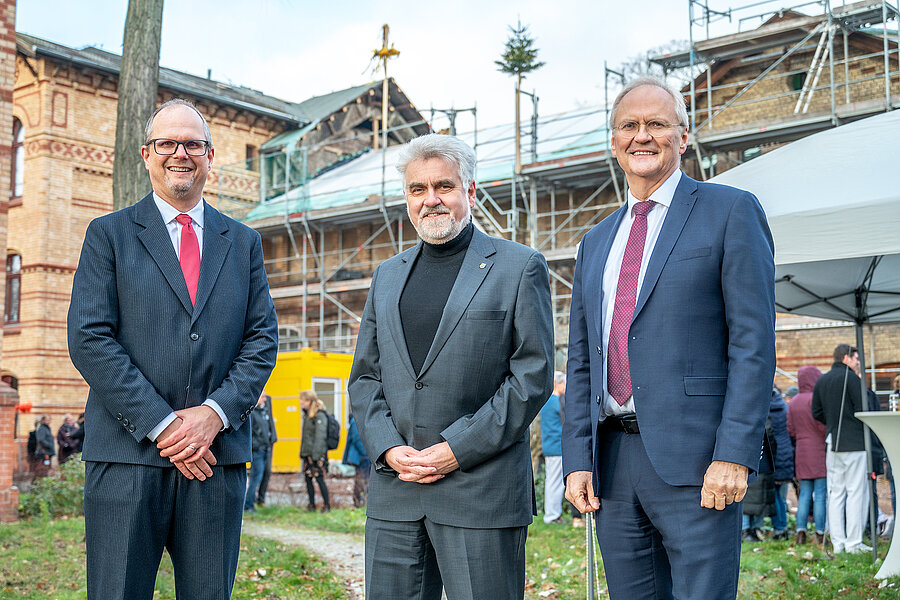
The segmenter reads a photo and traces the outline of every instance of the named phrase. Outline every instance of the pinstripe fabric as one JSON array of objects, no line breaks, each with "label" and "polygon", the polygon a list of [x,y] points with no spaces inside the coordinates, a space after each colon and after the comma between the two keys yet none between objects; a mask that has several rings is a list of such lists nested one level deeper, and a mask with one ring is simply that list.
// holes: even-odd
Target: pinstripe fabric
[{"label": "pinstripe fabric", "polygon": [[[106,600],[128,600],[152,598],[158,568],[163,549],[167,548],[174,566],[177,598],[218,600],[230,597],[237,565],[241,519],[241,505],[247,472],[243,466],[213,467],[213,477],[204,482],[188,480],[173,468],[161,468],[115,463],[87,462],[86,469],[85,506],[87,549],[87,579],[88,597]],[[143,489],[154,493],[139,493]]]},{"label": "pinstripe fabric", "polygon": [[[195,304],[191,303],[183,274],[161,216],[150,195],[134,205],[90,222],[74,280],[68,319],[69,356],[90,387],[86,409],[83,460],[87,461],[85,503],[89,598],[150,598],[163,545],[173,557],[179,598],[228,598],[237,560],[242,504],[246,478],[244,465],[251,457],[249,417],[275,362],[278,328],[265,274],[259,234],[206,206],[203,253]],[[230,420],[230,428],[218,435],[211,448],[218,461],[213,477],[204,482],[185,480],[145,436],[171,411],[200,405],[208,398],[216,401]]]},{"label": "pinstripe fabric", "polygon": [[146,436],[170,411],[200,405],[208,398],[215,400],[227,415],[233,430],[217,437],[211,449],[221,465],[244,463],[250,460],[250,427],[244,427],[275,361],[277,329],[273,304],[267,288],[259,234],[206,206],[204,246],[196,305],[192,307],[181,269],[162,219],[150,195],[137,204],[94,220],[89,225],[75,277],[68,317],[68,340],[71,359],[90,386],[85,418],[84,460],[170,466]]}]

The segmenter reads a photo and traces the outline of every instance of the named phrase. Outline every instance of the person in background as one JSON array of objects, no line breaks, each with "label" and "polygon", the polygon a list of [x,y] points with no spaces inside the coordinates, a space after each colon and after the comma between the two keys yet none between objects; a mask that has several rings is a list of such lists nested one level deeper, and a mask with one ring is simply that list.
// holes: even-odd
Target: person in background
[{"label": "person in background", "polygon": [[860,365],[857,349],[847,344],[839,344],[834,351],[834,360],[831,370],[820,377],[814,388],[811,411],[815,419],[825,424],[827,430],[826,443],[826,467],[828,482],[828,498],[827,505],[828,523],[834,552],[862,553],[871,551],[871,547],[863,543],[863,530],[868,512],[869,488],[866,479],[866,458],[863,423],[854,416],[856,412],[864,410],[859,378],[855,372]]},{"label": "person in background", "polygon": [[308,494],[308,503],[307,510],[312,511],[316,510],[314,481],[318,483],[319,489],[323,499],[322,513],[330,510],[329,492],[324,478],[327,467],[327,443],[326,439],[328,423],[324,404],[311,389],[300,393],[300,403],[303,414],[302,434],[300,456]]},{"label": "person in background", "polygon": [[272,397],[262,392],[259,398],[255,409],[251,414],[251,441],[252,453],[250,473],[248,479],[248,486],[245,496],[243,511],[253,513],[257,512],[254,501],[267,464],[271,461],[272,441],[275,435],[274,424],[266,407]]},{"label": "person in background", "polygon": [[71,435],[72,439],[76,441],[76,453],[81,453],[82,451],[85,437],[84,416],[84,412],[81,412],[76,422],[77,428]]},{"label": "person in background", "polygon": [[59,449],[58,456],[58,462],[61,466],[73,455],[78,452],[78,442],[72,436],[78,428],[71,414],[65,414],[63,423],[58,430],[56,437]]},{"label": "person in background", "polygon": [[50,422],[49,416],[45,415],[39,417],[36,423],[35,436],[36,441],[35,460],[35,477],[43,477],[48,475],[51,468],[52,457],[56,454],[55,450],[54,437],[49,426]]},{"label": "person in background", "polygon": [[787,506],[786,502],[788,487],[794,476],[794,449],[787,428],[787,415],[788,407],[778,390],[774,387],[772,402],[770,406],[769,416],[776,445],[774,459],[775,513],[772,517],[773,535],[774,541],[788,538],[787,525]]},{"label": "person in background", "polygon": [[823,373],[815,366],[803,366],[798,371],[799,392],[793,399],[788,407],[787,426],[789,434],[795,441],[795,474],[800,483],[800,489],[796,518],[796,544],[806,544],[808,519],[811,506],[813,515],[817,543],[823,546],[826,522],[826,506],[827,486],[825,452],[826,427],[812,417],[811,405],[814,386]]},{"label": "person in background", "polygon": [[562,474],[561,437],[561,399],[565,392],[565,374],[559,371],[555,371],[553,393],[542,408],[540,412],[540,423],[542,447],[545,463],[544,510],[543,519],[545,523],[562,523],[562,503],[565,487]]},{"label": "person in background", "polygon": [[256,499],[256,506],[265,506],[267,488],[272,472],[274,443],[277,442],[277,430],[273,413],[273,404],[272,397],[268,395],[264,408],[268,415],[268,419],[271,425],[270,449],[269,447],[268,457],[259,486]]},{"label": "person in background", "polygon": [[799,393],[799,387],[796,385],[791,385],[784,391],[783,396],[784,401],[789,405],[793,400],[795,396]]},{"label": "person in background", "polygon": [[348,431],[342,464],[353,466],[355,470],[353,492],[353,503],[356,508],[366,505],[371,463],[360,438],[355,419],[351,412],[349,419]]}]

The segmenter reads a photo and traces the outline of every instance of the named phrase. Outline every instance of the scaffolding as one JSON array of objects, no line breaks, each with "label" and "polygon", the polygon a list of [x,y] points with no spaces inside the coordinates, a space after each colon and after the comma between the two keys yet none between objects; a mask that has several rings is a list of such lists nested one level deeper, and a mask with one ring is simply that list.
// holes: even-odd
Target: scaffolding
[{"label": "scaffolding", "polygon": [[[706,2],[688,0],[692,36],[688,51],[651,59],[668,73],[703,63],[708,67],[685,88],[696,133],[683,165],[689,174],[701,180],[777,146],[813,132],[900,106],[896,34],[888,32],[887,23],[898,19],[897,9],[888,2],[859,2],[833,7],[833,2],[809,2],[787,8],[767,8],[774,2],[755,2],[725,10],[711,10]],[[382,175],[382,163],[393,165],[402,136],[398,134],[391,147],[368,148],[311,177],[306,166],[319,147],[313,144],[259,159],[261,164],[220,167],[219,186],[257,172],[257,199],[220,189],[220,204],[240,208],[236,214],[262,233],[270,286],[280,313],[282,349],[311,348],[332,351],[351,351],[372,274],[379,263],[419,241],[408,220],[399,177],[392,168]],[[477,226],[489,234],[521,242],[540,250],[549,262],[555,319],[558,367],[562,362],[568,331],[568,315],[577,245],[585,233],[624,202],[625,179],[610,150],[608,121],[609,85],[619,86],[623,76],[604,65],[604,104],[551,115],[534,114],[517,132],[512,124],[458,132],[477,151],[477,197],[472,216]],[[717,20],[737,23],[739,32],[710,38],[710,24]],[[515,174],[514,140],[519,135],[525,160],[519,175]],[[450,119],[454,131],[464,111],[455,111]],[[843,50],[835,53],[835,35],[843,37]],[[406,123],[387,128],[389,134],[411,126]],[[706,32],[706,38],[694,39],[697,27]],[[820,8],[820,15],[803,13]],[[265,164],[272,159],[282,166]]]}]

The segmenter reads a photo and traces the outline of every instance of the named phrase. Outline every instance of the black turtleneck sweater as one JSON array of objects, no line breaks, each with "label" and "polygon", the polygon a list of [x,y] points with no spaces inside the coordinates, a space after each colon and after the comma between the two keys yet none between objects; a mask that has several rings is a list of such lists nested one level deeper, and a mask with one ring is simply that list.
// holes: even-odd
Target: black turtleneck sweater
[{"label": "black turtleneck sweater", "polygon": [[466,228],[451,241],[438,245],[424,243],[421,251],[414,264],[400,297],[399,310],[408,352],[415,372],[419,373],[434,339],[443,311],[473,235],[474,227],[471,221]]}]

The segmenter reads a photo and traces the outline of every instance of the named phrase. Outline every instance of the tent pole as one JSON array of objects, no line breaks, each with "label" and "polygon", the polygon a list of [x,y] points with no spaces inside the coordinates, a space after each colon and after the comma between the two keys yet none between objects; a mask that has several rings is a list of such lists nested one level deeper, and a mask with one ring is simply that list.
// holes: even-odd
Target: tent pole
[{"label": "tent pole", "polygon": [[[866,475],[866,485],[870,486],[869,491],[869,516],[873,563],[877,561],[877,518],[876,501],[874,491],[875,473],[873,467],[873,460],[870,428],[863,423],[867,470]],[[870,410],[866,380],[866,373],[864,347],[864,335],[862,322],[858,320],[856,324],[856,340],[860,363],[860,375],[862,407],[864,411]],[[857,309],[860,310],[861,293],[857,290]]]}]

